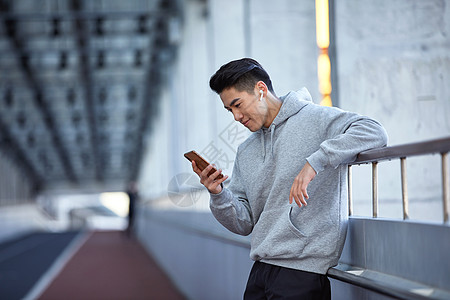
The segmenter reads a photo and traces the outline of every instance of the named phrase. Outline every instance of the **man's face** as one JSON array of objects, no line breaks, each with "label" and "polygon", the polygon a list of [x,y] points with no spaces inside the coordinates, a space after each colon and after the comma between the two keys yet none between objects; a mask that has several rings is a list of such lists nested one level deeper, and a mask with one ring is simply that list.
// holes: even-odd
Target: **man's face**
[{"label": "man's face", "polygon": [[223,103],[225,108],[233,114],[235,120],[241,123],[251,131],[254,132],[258,130],[265,125],[268,126],[271,124],[265,124],[267,121],[267,109],[265,101],[260,101],[260,95],[256,86],[253,94],[245,91],[238,91],[233,87],[229,88],[225,89],[220,93],[220,97]]}]

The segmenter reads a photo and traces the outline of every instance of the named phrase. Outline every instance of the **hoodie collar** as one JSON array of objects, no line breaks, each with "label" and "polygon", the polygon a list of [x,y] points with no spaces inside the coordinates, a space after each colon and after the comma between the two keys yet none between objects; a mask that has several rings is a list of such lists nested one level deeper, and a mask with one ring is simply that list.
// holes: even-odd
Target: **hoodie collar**
[{"label": "hoodie collar", "polygon": [[264,128],[264,127],[260,129],[261,142],[263,155],[263,159],[265,160],[266,153],[265,148],[265,136],[266,132],[270,132],[270,139],[269,152],[272,158],[273,156],[273,138],[276,126],[277,126],[284,122],[292,116],[299,112],[303,107],[313,102],[310,94],[306,88],[303,88],[298,91],[293,91],[284,96],[280,97],[282,104],[280,110],[275,118],[269,128]]}]

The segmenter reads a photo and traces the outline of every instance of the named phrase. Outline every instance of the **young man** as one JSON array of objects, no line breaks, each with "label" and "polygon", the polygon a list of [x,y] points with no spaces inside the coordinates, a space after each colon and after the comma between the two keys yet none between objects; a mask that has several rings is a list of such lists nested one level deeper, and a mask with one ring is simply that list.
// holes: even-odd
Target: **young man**
[{"label": "young man", "polygon": [[337,264],[345,240],[347,220],[347,163],[354,160],[359,152],[387,145],[387,134],[379,123],[369,118],[335,108],[323,107],[312,103],[310,94],[304,89],[280,97],[276,96],[269,76],[259,63],[252,59],[246,58],[224,64],[210,79],[210,87],[219,94],[225,108],[231,112],[236,120],[254,133],[238,147],[232,177],[227,189],[221,184],[229,177],[217,178],[221,169],[209,176],[211,164],[202,173],[192,161],[193,170],[200,176],[200,181],[209,191],[211,196],[210,207],[213,214],[220,223],[232,232],[243,235],[252,234],[250,255],[254,262],[243,299],[330,299],[330,283],[325,274],[329,268]]}]

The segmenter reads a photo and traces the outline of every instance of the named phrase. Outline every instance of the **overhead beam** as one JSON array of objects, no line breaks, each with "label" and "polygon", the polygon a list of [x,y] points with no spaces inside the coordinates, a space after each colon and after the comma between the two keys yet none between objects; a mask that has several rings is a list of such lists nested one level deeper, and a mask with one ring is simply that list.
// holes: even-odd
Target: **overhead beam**
[{"label": "overhead beam", "polygon": [[71,7],[74,18],[74,28],[76,35],[76,41],[80,65],[79,75],[84,87],[85,93],[85,106],[88,122],[90,132],[92,153],[93,153],[94,171],[97,181],[103,181],[102,166],[102,160],[98,144],[99,138],[97,128],[94,101],[94,97],[92,72],[89,62],[89,37],[87,25],[81,18],[76,18],[76,16],[83,12],[82,2],[78,0],[71,0]]},{"label": "overhead beam", "polygon": [[[168,54],[166,53],[174,54],[174,46],[169,44],[168,30],[167,25],[164,21],[160,20],[155,28],[157,31],[154,38],[151,42],[153,51],[149,60],[147,74],[144,83],[144,91],[143,106],[141,110],[139,128],[137,132],[141,135],[136,140],[134,148],[135,155],[130,167],[129,176],[129,181],[136,181],[139,174],[141,164],[145,148],[144,141],[146,133],[150,131],[152,124],[150,122],[156,118],[152,118],[157,112],[158,101],[159,95],[162,88],[163,80],[163,73],[167,66],[167,65],[162,66],[163,55]],[[169,63],[165,61],[164,64]],[[171,59],[166,57],[167,60]]]},{"label": "overhead beam", "polygon": [[75,20],[90,20],[99,18],[112,19],[139,18],[137,17],[150,18],[159,18],[164,19],[170,16],[173,16],[173,11],[167,10],[161,10],[157,10],[147,11],[105,11],[99,12],[91,11],[91,12],[79,10],[79,11],[56,12],[46,13],[22,13],[6,12],[2,13],[2,17],[9,19],[13,19],[19,21],[44,21],[52,19]]},{"label": "overhead beam", "polygon": [[145,135],[150,131],[151,125],[151,121],[155,119],[151,116],[155,116],[157,104],[159,96],[161,80],[160,75],[157,69],[159,67],[153,62],[149,62],[149,69],[146,82],[142,109],[141,108],[140,121],[138,126],[137,135],[138,135],[135,141],[134,150],[134,160],[130,161],[128,181],[136,181],[139,174],[141,162],[143,157],[145,145],[144,144]]},{"label": "overhead beam", "polygon": [[43,188],[43,181],[41,177],[24,151],[20,147],[19,145],[13,137],[8,128],[0,119],[0,146],[15,163],[17,167],[21,169],[23,173],[31,182],[32,189],[35,193]]},{"label": "overhead beam", "polygon": [[54,123],[53,117],[47,105],[41,88],[37,78],[30,66],[28,58],[24,53],[24,47],[20,38],[18,37],[16,27],[18,23],[14,20],[4,18],[3,23],[6,33],[10,40],[20,66],[25,77],[25,80],[34,94],[33,100],[35,101],[36,106],[40,112],[44,122],[49,131],[56,152],[60,160],[65,172],[65,174],[70,181],[76,182],[76,178],[66,150],[64,148],[59,134]]}]

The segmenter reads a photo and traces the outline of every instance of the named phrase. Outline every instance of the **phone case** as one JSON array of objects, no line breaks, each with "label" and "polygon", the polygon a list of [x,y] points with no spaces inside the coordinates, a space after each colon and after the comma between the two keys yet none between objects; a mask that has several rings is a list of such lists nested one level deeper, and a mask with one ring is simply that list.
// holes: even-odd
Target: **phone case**
[{"label": "phone case", "polygon": [[[209,162],[208,162],[195,151],[190,151],[184,154],[184,155],[190,162],[193,160],[194,160],[199,168],[199,169],[203,171],[209,164]],[[209,173],[208,172],[208,176],[209,176],[215,172],[218,171],[213,167]],[[218,179],[220,179],[224,176],[221,174],[219,174],[217,178]]]}]

